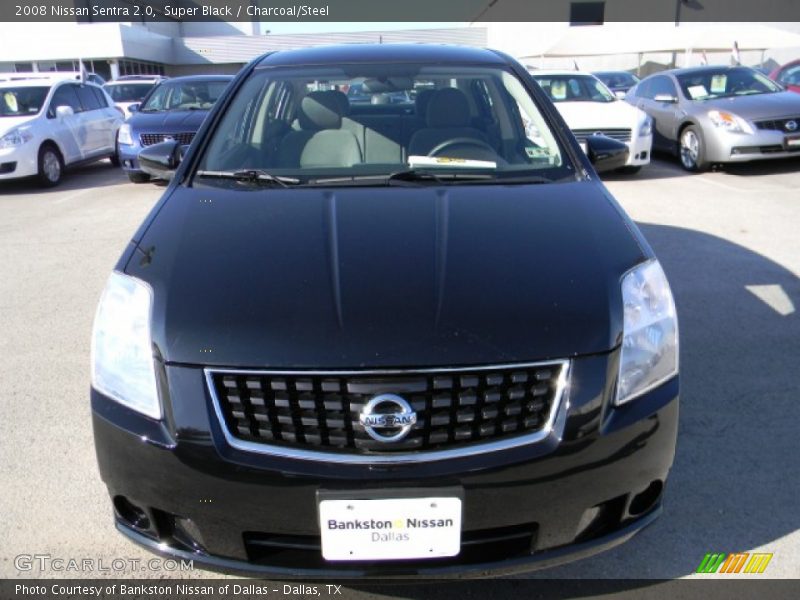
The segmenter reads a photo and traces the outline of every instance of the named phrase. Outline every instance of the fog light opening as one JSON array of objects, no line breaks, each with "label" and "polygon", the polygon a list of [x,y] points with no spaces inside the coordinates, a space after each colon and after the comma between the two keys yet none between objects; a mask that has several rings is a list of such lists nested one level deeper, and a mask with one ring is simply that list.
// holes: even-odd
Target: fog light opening
[{"label": "fog light opening", "polygon": [[660,480],[652,481],[645,490],[633,497],[629,506],[628,513],[632,516],[642,515],[652,509],[660,499],[663,489],[663,484]]},{"label": "fog light opening", "polygon": [[151,523],[145,511],[131,502],[123,496],[116,496],[113,501],[114,507],[117,515],[129,525],[137,529],[145,531],[151,529]]},{"label": "fog light opening", "polygon": [[176,516],[174,519],[174,525],[172,535],[174,541],[191,551],[201,553],[205,553],[202,540],[202,536],[199,529],[195,523],[190,519]]}]

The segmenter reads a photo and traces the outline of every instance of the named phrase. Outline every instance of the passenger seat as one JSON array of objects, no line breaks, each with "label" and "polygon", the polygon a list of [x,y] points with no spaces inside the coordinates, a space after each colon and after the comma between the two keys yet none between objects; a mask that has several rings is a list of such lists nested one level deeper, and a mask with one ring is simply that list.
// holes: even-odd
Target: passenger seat
[{"label": "passenger seat", "polygon": [[302,99],[298,112],[298,130],[289,131],[281,142],[277,158],[278,166],[287,168],[346,167],[362,162],[362,157],[359,143],[353,132],[342,129],[342,117],[343,107],[336,95],[323,91],[315,91],[308,94]]}]

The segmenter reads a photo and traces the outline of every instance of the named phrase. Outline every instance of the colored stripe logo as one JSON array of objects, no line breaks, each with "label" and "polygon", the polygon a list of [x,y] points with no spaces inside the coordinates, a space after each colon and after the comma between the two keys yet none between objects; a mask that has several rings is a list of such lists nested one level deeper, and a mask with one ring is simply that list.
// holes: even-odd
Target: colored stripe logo
[{"label": "colored stripe logo", "polygon": [[734,553],[730,554],[720,553],[706,553],[698,568],[697,566],[696,572],[702,574],[720,573],[725,574],[737,574],[741,573],[758,574],[764,573],[773,556],[773,553]]}]

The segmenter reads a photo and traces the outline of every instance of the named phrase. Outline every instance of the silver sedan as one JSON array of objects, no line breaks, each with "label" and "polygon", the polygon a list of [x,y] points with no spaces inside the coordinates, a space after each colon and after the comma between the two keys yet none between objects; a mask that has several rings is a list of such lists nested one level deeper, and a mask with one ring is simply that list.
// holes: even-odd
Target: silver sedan
[{"label": "silver sedan", "polygon": [[682,167],[690,171],[700,171],[715,163],[742,162],[759,159],[772,159],[800,156],[800,95],[788,92],[765,76],[747,67],[706,66],[666,71],[648,77],[632,88],[625,100],[648,113],[654,120],[654,147],[679,155]]}]

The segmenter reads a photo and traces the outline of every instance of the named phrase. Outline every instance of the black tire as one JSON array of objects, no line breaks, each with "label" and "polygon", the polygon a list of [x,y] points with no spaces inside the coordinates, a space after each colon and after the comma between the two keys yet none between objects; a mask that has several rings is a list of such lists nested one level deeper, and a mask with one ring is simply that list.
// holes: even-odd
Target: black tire
[{"label": "black tire", "polygon": [[705,146],[703,137],[699,128],[693,125],[690,125],[681,130],[678,143],[679,151],[679,160],[683,169],[690,172],[702,172],[708,168],[709,164],[705,157]]},{"label": "black tire", "polygon": [[617,169],[617,172],[626,175],[635,175],[641,170],[642,166],[628,166]]},{"label": "black tire", "polygon": [[150,177],[148,174],[139,172],[129,172],[128,177],[130,181],[137,184],[146,183],[150,181]]},{"label": "black tire", "polygon": [[121,165],[121,161],[119,157],[118,148],[119,147],[115,145],[115,149],[114,154],[109,157],[110,163],[111,161],[112,166],[119,168]]},{"label": "black tire", "polygon": [[58,185],[62,180],[64,168],[64,161],[57,147],[51,143],[45,143],[40,147],[38,158],[38,168],[37,179],[41,186],[46,187],[53,187]]}]

